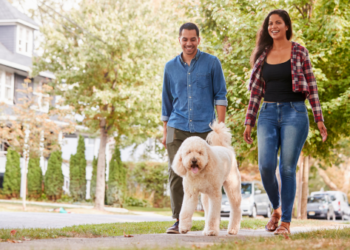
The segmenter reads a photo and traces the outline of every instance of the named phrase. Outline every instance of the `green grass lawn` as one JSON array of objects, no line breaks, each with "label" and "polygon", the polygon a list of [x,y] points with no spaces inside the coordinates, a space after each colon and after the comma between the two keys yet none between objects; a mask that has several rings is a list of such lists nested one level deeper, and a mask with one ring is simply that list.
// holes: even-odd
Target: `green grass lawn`
[{"label": "green grass lawn", "polygon": [[[172,222],[140,222],[136,223],[113,223],[93,225],[83,225],[67,227],[59,229],[14,229],[17,231],[15,235],[11,235],[11,229],[0,229],[0,239],[4,240],[11,239],[21,240],[24,237],[32,239],[43,239],[65,237],[99,237],[118,236],[122,236],[124,232],[127,234],[151,234],[164,233],[169,226],[171,226]],[[254,219],[246,219],[242,221],[241,228],[249,228],[253,229],[262,228],[266,223],[266,221]],[[204,229],[204,221],[193,221],[192,231],[199,231]],[[221,221],[221,229],[226,229],[228,225],[228,221]]]},{"label": "green grass lawn", "polygon": [[[33,239],[44,239],[64,237],[85,237],[89,238],[96,237],[122,236],[124,232],[127,234],[153,234],[164,233],[169,226],[171,226],[172,222],[137,222],[133,223],[114,223],[91,225],[83,225],[60,228],[61,229],[17,229],[15,234],[11,236],[11,229],[0,229],[0,239],[4,240],[11,239],[21,240],[23,237]],[[243,218],[241,225],[241,229],[255,229],[264,228],[268,220],[269,219],[261,219]],[[333,224],[326,221],[320,221],[312,220],[302,221],[295,220],[292,226],[319,226]],[[204,220],[202,221],[193,221],[192,231],[201,231],[204,227]],[[228,221],[221,221],[220,229],[226,229],[228,225]]]},{"label": "green grass lawn", "polygon": [[124,207],[124,208],[130,211],[148,212],[156,212],[167,211],[171,211],[171,208],[161,208],[145,207],[137,207],[131,206],[128,206]]},{"label": "green grass lawn", "polygon": [[[270,237],[250,237],[242,240],[234,237],[228,237],[224,239],[222,243],[211,245],[203,246],[179,247],[175,246],[167,248],[148,247],[140,249],[148,250],[153,249],[159,250],[162,249],[168,250],[175,249],[193,250],[191,249],[217,250],[236,250],[240,249],[249,250],[262,250],[266,249],[273,250],[289,250],[296,249],[300,250],[315,249],[323,249],[328,250],[339,249],[343,250],[350,249],[350,227],[345,229],[321,230],[311,232],[294,234],[287,237],[282,236]],[[123,235],[123,233],[135,235],[136,234],[164,233],[165,229],[169,226],[169,222],[149,222],[145,223],[120,223],[93,225],[88,225],[68,227],[60,229],[17,229],[15,234],[11,235],[11,229],[0,229],[0,237],[4,242],[8,239],[17,240],[23,240],[24,237],[28,239],[41,239],[71,237],[88,237],[92,238],[96,237],[117,236]],[[241,228],[261,228],[265,225],[266,221],[257,219],[243,219]],[[204,225],[204,221],[194,221],[192,231],[202,230]],[[227,228],[227,221],[221,221],[221,229]],[[119,248],[108,248],[111,250]]]}]

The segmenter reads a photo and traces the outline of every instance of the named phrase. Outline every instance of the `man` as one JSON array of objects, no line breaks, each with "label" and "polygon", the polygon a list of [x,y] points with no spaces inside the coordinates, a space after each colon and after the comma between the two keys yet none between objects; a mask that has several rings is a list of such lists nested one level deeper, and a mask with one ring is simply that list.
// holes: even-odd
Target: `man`
[{"label": "man", "polygon": [[227,104],[226,93],[226,85],[220,61],[215,56],[202,52],[197,48],[200,43],[199,30],[195,24],[191,23],[185,23],[180,27],[179,34],[179,42],[182,48],[183,52],[167,63],[164,70],[164,78],[162,96],[162,118],[164,130],[162,143],[167,148],[169,159],[169,178],[171,197],[171,203],[173,218],[177,220],[173,226],[167,229],[167,233],[179,233],[179,216],[184,195],[182,183],[182,178],[175,174],[171,167],[172,162],[177,151],[185,139],[192,136],[198,136],[204,139],[211,130],[209,125],[215,118],[215,113],[214,106],[215,104],[218,116],[218,122],[224,122]]}]

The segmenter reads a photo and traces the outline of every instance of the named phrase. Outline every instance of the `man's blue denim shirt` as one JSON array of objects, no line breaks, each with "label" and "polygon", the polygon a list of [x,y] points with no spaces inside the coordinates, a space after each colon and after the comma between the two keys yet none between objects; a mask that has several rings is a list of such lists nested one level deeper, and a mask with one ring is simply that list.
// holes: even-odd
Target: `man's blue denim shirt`
[{"label": "man's blue denim shirt", "polygon": [[182,59],[182,53],[165,64],[162,96],[162,121],[168,121],[168,126],[184,131],[201,133],[211,131],[209,125],[215,118],[215,113],[214,106],[217,105],[227,106],[226,92],[226,84],[221,64],[218,58],[212,55],[197,50],[196,56],[192,60],[189,67]]}]

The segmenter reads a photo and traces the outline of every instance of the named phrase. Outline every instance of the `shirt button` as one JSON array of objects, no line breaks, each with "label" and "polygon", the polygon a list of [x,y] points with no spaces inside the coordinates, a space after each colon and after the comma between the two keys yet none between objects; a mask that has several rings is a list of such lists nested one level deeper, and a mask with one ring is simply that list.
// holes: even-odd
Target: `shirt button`
[{"label": "shirt button", "polygon": [[190,110],[192,110],[191,108]]},{"label": "shirt button", "polygon": [[190,84],[189,86],[191,86]]},{"label": "shirt button", "polygon": [[189,72],[188,74],[190,74]]},{"label": "shirt button", "polygon": [[189,121],[192,122],[192,120]]},{"label": "shirt button", "polygon": [[191,98],[191,97],[190,96],[190,98]]}]

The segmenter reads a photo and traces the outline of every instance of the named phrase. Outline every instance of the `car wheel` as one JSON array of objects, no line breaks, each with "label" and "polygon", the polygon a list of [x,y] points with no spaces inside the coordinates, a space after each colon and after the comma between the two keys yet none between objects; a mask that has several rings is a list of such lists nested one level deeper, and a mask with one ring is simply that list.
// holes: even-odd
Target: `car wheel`
[{"label": "car wheel", "polygon": [[248,217],[256,218],[257,214],[257,209],[255,205],[254,205],[252,209],[252,212],[250,216]]},{"label": "car wheel", "polygon": [[271,218],[271,209],[269,205],[267,208],[266,216],[265,214],[264,217],[266,218]]}]

